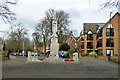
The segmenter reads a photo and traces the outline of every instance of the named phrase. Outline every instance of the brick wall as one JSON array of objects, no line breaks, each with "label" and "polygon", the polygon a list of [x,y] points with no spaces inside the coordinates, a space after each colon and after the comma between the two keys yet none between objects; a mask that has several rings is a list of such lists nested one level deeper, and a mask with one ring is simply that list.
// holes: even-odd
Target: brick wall
[{"label": "brick wall", "polygon": [[118,28],[118,19],[119,15],[117,14],[111,19],[111,23],[114,27],[114,37],[110,37],[112,38],[114,39],[114,47],[110,48],[111,47],[106,47],[106,39],[109,38],[107,35],[106,37],[106,29],[109,23],[109,22],[105,25],[102,31],[103,33],[102,38],[103,40],[102,44],[103,46],[102,50],[103,48],[103,55],[106,56],[106,50],[109,49],[114,49],[114,54],[118,54],[118,49],[119,51],[118,46],[118,33],[119,35]]}]

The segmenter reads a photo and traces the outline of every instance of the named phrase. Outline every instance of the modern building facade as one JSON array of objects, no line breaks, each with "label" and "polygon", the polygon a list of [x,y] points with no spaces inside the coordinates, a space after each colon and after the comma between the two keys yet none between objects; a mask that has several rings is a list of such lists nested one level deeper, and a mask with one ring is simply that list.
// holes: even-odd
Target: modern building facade
[{"label": "modern building facade", "polygon": [[120,53],[120,35],[119,37],[120,33],[120,14],[118,13],[117,13],[106,23],[84,23],[83,27],[83,31],[81,33],[81,53],[85,54],[83,53],[95,52],[97,51],[99,53],[103,53],[103,57],[104,56],[112,55],[110,56],[119,55]]},{"label": "modern building facade", "polygon": [[104,56],[110,55],[113,56],[117,54],[118,56],[120,54],[119,49],[120,51],[120,45],[119,47],[120,43],[119,41],[120,41],[119,33],[120,35],[120,24],[119,26],[120,22],[120,14],[118,13],[116,13],[104,26],[98,29],[97,40],[97,46],[98,52],[102,52]]}]

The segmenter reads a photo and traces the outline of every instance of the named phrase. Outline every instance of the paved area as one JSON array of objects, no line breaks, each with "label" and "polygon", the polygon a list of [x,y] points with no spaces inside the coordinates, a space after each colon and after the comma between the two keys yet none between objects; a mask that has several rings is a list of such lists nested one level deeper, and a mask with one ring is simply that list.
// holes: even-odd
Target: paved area
[{"label": "paved area", "polygon": [[13,60],[4,61],[2,66],[3,74],[3,78],[117,78],[118,76],[118,64],[112,62],[108,62],[104,60],[94,60],[90,59],[80,60],[81,63],[79,64],[54,64],[38,63],[26,63],[26,59],[11,59]]},{"label": "paved area", "polygon": [[12,59],[16,59],[16,57],[11,55],[10,56],[11,61]]}]

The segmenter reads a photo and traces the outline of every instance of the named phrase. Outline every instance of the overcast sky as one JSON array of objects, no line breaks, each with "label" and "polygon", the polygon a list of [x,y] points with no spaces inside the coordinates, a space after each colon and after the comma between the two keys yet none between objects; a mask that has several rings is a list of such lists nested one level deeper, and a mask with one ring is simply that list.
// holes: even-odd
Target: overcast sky
[{"label": "overcast sky", "polygon": [[[109,19],[109,15],[111,11],[114,11],[112,15],[113,16],[116,12],[118,10],[113,8],[111,9],[106,8],[100,11],[99,12],[100,6],[100,5],[104,3],[107,0],[18,0],[18,4],[16,6],[12,6],[11,9],[16,13],[17,21],[15,22],[20,22],[24,24],[25,26],[29,31],[28,33],[29,33],[28,35],[32,40],[31,35],[35,29],[35,27],[38,23],[40,19],[42,19],[45,15],[45,11],[51,8],[53,8],[57,10],[63,10],[70,15],[70,20],[71,22],[69,28],[71,30],[77,30],[77,34],[75,34],[75,36],[79,36],[80,31],[83,30],[83,23],[106,23]],[[8,31],[10,26],[8,24],[4,24],[0,18],[0,30],[4,31]],[[5,37],[6,35],[7,34],[0,33],[0,37]]]}]

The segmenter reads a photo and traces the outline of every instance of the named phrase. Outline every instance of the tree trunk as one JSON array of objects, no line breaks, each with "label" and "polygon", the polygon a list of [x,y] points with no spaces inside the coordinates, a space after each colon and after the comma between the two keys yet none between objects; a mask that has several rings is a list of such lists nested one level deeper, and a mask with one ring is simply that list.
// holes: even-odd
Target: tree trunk
[{"label": "tree trunk", "polygon": [[18,48],[18,52],[17,57],[19,54],[19,50]]},{"label": "tree trunk", "polygon": [[46,41],[44,36],[44,56],[46,52]]},{"label": "tree trunk", "polygon": [[44,43],[44,56],[46,53],[46,43]]}]

